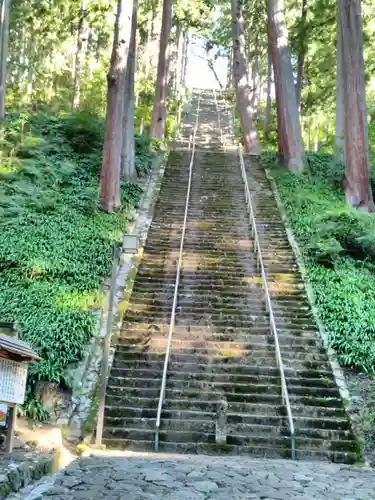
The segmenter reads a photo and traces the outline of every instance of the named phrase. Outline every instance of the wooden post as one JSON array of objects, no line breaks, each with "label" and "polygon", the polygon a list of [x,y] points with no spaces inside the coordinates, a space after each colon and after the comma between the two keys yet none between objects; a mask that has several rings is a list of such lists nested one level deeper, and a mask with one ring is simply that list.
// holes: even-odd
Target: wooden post
[{"label": "wooden post", "polygon": [[12,453],[13,449],[14,437],[14,432],[16,419],[17,407],[16,405],[12,406],[8,406],[8,427],[7,431],[6,450],[5,448],[6,453]]},{"label": "wooden post", "polygon": [[107,381],[109,358],[111,339],[111,333],[113,318],[113,310],[116,288],[116,278],[119,255],[119,247],[116,246],[114,250],[110,288],[109,304],[106,328],[106,334],[104,342],[104,349],[102,366],[101,377],[101,383],[98,413],[97,427],[96,432],[96,445],[99,446],[102,442],[102,438],[104,419],[105,398],[107,385]]}]

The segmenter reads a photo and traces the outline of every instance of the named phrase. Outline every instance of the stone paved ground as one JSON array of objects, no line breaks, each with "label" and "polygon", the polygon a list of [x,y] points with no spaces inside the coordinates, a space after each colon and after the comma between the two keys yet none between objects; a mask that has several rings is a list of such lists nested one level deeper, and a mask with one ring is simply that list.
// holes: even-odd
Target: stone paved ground
[{"label": "stone paved ground", "polygon": [[123,453],[111,453],[104,453],[82,459],[71,464],[66,470],[44,480],[37,486],[12,496],[11,499],[37,500],[41,499],[62,500],[88,499],[115,500],[297,500],[329,499],[334,500],[368,500],[375,499],[375,469],[346,466],[319,462],[295,462],[284,460],[260,460],[243,457],[225,457]]}]

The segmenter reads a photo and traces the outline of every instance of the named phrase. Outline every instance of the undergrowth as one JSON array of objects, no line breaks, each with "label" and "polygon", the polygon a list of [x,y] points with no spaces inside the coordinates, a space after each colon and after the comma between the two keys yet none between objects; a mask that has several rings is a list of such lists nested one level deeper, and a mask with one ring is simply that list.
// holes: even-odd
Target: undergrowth
[{"label": "undergrowth", "polygon": [[[98,209],[98,183],[103,141],[103,121],[93,116],[78,113],[71,115],[55,116],[40,114],[34,116],[20,115],[10,116],[1,127],[0,190],[0,318],[4,321],[17,321],[22,339],[31,343],[43,360],[30,366],[30,388],[39,380],[55,381],[64,384],[64,373],[67,367],[81,357],[93,332],[97,327],[93,309],[100,304],[100,284],[110,273],[113,243],[119,240],[127,225],[129,210],[140,202],[141,187],[129,182],[122,182],[122,210],[115,214],[105,214]],[[150,169],[153,154],[150,140],[145,136],[137,136],[137,170],[143,175]]]},{"label": "undergrowth", "polygon": [[[330,345],[334,348],[342,364],[373,372],[375,365],[375,214],[362,213],[345,205],[343,188],[343,166],[335,161],[330,155],[308,154],[309,172],[299,176],[283,170],[274,169],[273,173],[291,226],[301,249],[309,278],[314,291],[320,316],[329,336]],[[267,153],[262,156],[263,166],[275,166],[275,155]]]}]

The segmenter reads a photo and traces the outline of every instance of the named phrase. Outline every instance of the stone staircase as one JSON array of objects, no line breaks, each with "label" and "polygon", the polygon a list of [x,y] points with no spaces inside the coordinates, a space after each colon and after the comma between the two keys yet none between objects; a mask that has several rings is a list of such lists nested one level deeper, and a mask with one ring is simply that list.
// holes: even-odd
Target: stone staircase
[{"label": "stone staircase", "polygon": [[[166,451],[245,454],[270,457],[290,457],[290,438],[285,408],[281,399],[280,374],[276,364],[274,342],[270,332],[262,287],[250,236],[238,156],[235,151],[224,152],[218,130],[216,106],[211,93],[201,95],[195,157],[175,325],[160,432],[160,449]],[[156,418],[174,289],[189,172],[190,154],[186,146],[195,124],[198,107],[197,97],[193,95],[193,106],[175,150],[170,153],[154,218],[149,232],[142,262],[135,280],[131,301],[124,320],[107,388],[103,441],[108,447],[147,450],[153,449]],[[257,224],[272,298],[296,431],[297,458],[317,458],[352,463],[357,457],[357,445],[316,326],[292,250],[288,242],[273,194],[264,172],[253,157],[246,157],[245,161],[250,189],[255,199]],[[225,444],[216,442],[218,410],[224,404],[227,424],[218,430],[225,437]],[[226,128],[225,116],[222,112],[221,123]]]}]

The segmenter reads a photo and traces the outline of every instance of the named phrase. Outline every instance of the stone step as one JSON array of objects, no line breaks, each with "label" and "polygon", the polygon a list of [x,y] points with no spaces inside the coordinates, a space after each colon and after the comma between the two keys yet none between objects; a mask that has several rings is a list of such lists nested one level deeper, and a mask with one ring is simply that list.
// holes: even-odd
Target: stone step
[{"label": "stone step", "polygon": [[[226,421],[228,434],[234,435],[239,434],[274,434],[289,435],[290,431],[285,418],[280,416],[260,415],[256,416],[246,415],[227,414]],[[316,439],[342,439],[354,438],[348,420],[340,419],[312,419],[298,417],[294,419],[295,428],[298,435]],[[208,413],[183,411],[179,412],[167,411],[162,413],[161,428],[165,430],[169,429],[209,433],[214,433],[216,428],[216,413]],[[134,412],[134,416],[107,416],[104,423],[105,428],[143,429],[156,430],[156,412],[148,419],[148,413]]]},{"label": "stone step", "polygon": [[[224,309],[209,311],[203,308],[198,308],[177,306],[176,312],[179,316],[179,320],[183,316],[184,321],[190,321],[193,323],[203,318],[209,319],[214,325],[230,324],[234,326],[243,324],[250,328],[254,326],[261,326],[269,324],[269,317],[267,313],[259,314],[260,304],[257,309],[248,309],[228,310]],[[125,320],[129,322],[145,321],[150,322],[170,315],[171,309],[169,308],[160,309],[156,308],[147,308],[143,311],[138,308],[129,308],[126,313]],[[307,313],[302,313],[289,317],[275,314],[276,326],[289,325],[303,328],[314,325],[314,320],[311,314]]]},{"label": "stone step", "polygon": [[[289,447],[290,443],[290,432],[288,427],[254,426],[245,428],[243,434],[239,433],[229,425],[227,431],[227,445],[242,446],[266,443],[272,444],[277,448]],[[353,440],[353,436],[339,431],[325,431],[323,437],[316,437],[317,433],[313,431],[305,430],[300,429],[296,438],[296,447],[303,445],[310,449],[347,452],[355,452],[357,448],[357,444]],[[215,424],[208,425],[207,421],[200,422],[202,426],[194,428],[181,428],[181,424],[177,420],[177,425],[160,428],[159,435],[160,441],[165,443],[170,442],[190,443],[199,442],[216,443]],[[129,439],[138,440],[151,441],[155,433],[155,427],[143,427],[139,429],[134,427],[109,427],[105,426],[103,434],[103,439],[115,439],[124,440]]]},{"label": "stone step", "polygon": [[[256,302],[260,301],[264,302],[264,292],[260,289],[248,288],[240,291],[236,288],[228,291],[225,295],[220,293],[219,291],[211,290],[208,292],[202,291],[198,294],[194,289],[194,295],[192,291],[187,292],[182,290],[179,294],[179,301],[196,299],[198,304],[209,304],[210,300],[214,303],[220,303],[221,301],[225,304],[235,304],[242,301],[251,303],[252,301]],[[146,289],[134,289],[131,297],[132,303],[152,301],[173,301],[173,294],[174,290],[166,291],[159,293],[155,291]],[[291,295],[284,294],[277,297],[271,297],[273,307],[283,309],[292,309],[301,307],[311,309],[307,301],[307,297],[296,297],[295,294]]]},{"label": "stone step", "polygon": [[[156,418],[157,410],[157,405],[154,400],[144,399],[137,398],[138,403],[132,400],[126,404],[119,404],[118,401],[106,401],[106,416],[115,417]],[[315,407],[305,407],[292,404],[293,420],[303,419],[305,421],[322,421],[322,426],[331,422],[333,427],[337,421],[341,424],[348,422],[348,418],[343,408]],[[286,418],[286,410],[284,405],[272,405],[265,403],[260,404],[242,403],[239,404],[230,402],[228,405],[228,415],[233,414],[238,415],[238,419],[242,418],[246,420],[248,416],[252,418],[264,418],[264,422],[269,417],[281,417]],[[176,415],[195,415],[198,419],[203,418],[202,415],[216,414],[219,401],[215,402],[184,401],[180,407],[176,401],[166,400],[163,406],[163,418],[170,418]]]},{"label": "stone step", "polygon": [[[280,377],[279,373],[268,375],[267,373],[255,375],[243,375],[215,373],[214,374],[206,372],[200,373],[193,373],[174,371],[169,371],[167,380],[178,381],[188,385],[193,381],[208,383],[229,384],[254,384],[273,385],[280,386]],[[150,387],[155,386],[160,386],[162,372],[157,370],[145,369],[141,370],[133,369],[116,368],[112,370],[110,380],[120,379],[123,380],[131,380],[134,387],[141,387],[145,384]],[[331,378],[308,378],[287,376],[288,390],[292,391],[295,386],[301,388],[307,387],[315,390],[315,388],[326,388],[332,390],[338,390],[332,375]],[[148,382],[143,382],[145,378]]]},{"label": "stone step", "polygon": [[[169,363],[169,371],[179,371],[182,373],[195,373],[200,374],[204,373],[217,374],[255,375],[264,374],[279,376],[279,370],[274,362],[270,365],[258,364],[260,365],[251,364],[231,364],[227,365],[222,363],[201,364],[193,363],[181,363],[174,361],[173,356]],[[299,377],[309,379],[320,377],[328,378],[333,375],[331,369],[320,367],[316,369],[304,366],[298,369],[290,367],[285,363],[284,370],[287,377]],[[142,370],[146,369],[161,372],[164,365],[164,357],[160,357],[159,361],[142,360],[138,361],[130,360],[126,364],[123,360],[120,364],[115,358],[113,365],[113,369],[138,370]]]},{"label": "stone step", "polygon": [[[185,312],[176,318],[176,325],[181,326],[184,324],[196,325],[197,326],[211,325],[218,329],[222,329],[229,324],[234,327],[247,329],[250,333],[252,329],[262,328],[269,329],[269,320],[267,316],[252,319],[250,314],[238,315],[224,315],[209,313],[196,313]],[[315,328],[315,324],[312,318],[299,318],[293,321],[293,317],[280,317],[275,314],[275,321],[277,329],[281,329],[285,330],[289,328],[302,330],[311,330]],[[164,322],[171,315],[166,311],[159,314],[155,313],[147,314],[137,314],[130,312],[126,315],[124,322],[126,327],[140,323],[154,324],[160,321]]]},{"label": "stone step", "polygon": [[[266,441],[256,445],[237,446],[233,445],[217,445],[214,443],[171,443],[160,442],[160,451],[167,453],[183,453],[213,455],[249,455],[259,458],[291,458],[290,447],[288,444],[282,447],[268,446]],[[296,459],[321,460],[326,460],[332,462],[352,464],[357,461],[357,453],[351,452],[320,450],[321,449],[313,450],[303,447],[296,450]],[[119,448],[126,449],[130,451],[152,451],[154,446],[154,440],[135,441],[130,439],[124,440],[103,439],[103,443],[109,448]]]},{"label": "stone step", "polygon": [[[231,394],[243,395],[254,394],[276,394],[279,398],[281,387],[279,380],[273,384],[270,383],[266,384],[261,379],[252,384],[250,383],[243,384],[236,382],[236,384],[204,381],[188,381],[179,379],[175,379],[170,375],[167,380],[167,387],[175,393],[190,397],[200,396],[210,390],[214,396],[222,394],[224,395]],[[160,379],[144,379],[136,380],[110,376],[108,385],[115,395],[117,388],[130,395],[144,391],[142,394],[149,394],[150,391],[157,396],[160,389]],[[288,388],[290,394],[297,397],[301,396],[306,398],[311,396],[319,398],[325,397],[329,398],[332,397],[339,398],[340,395],[337,387],[328,388],[324,387],[292,386],[288,381]]]},{"label": "stone step", "polygon": [[[172,351],[169,362],[172,368],[184,369],[188,371],[206,371],[211,370],[215,367],[224,373],[228,373],[243,368],[250,369],[254,367],[274,365],[276,358],[274,352],[266,353],[262,353],[262,357],[253,355],[245,357],[239,355],[235,357],[222,355],[196,354],[186,354]],[[160,367],[164,365],[165,353],[152,353],[136,352],[122,355],[116,355],[113,364],[114,368],[123,367],[129,367],[133,366],[138,368],[155,367]],[[330,372],[330,366],[327,360],[312,361],[287,357],[283,358],[284,370],[292,370],[301,371],[309,369],[310,371]]]},{"label": "stone step", "polygon": [[[225,396],[220,392],[215,393],[213,392],[188,390],[180,391],[172,389],[167,386],[164,403],[164,408],[192,409],[196,410],[203,409],[206,411],[216,411],[208,408],[213,408]],[[137,406],[158,407],[160,388],[151,388],[143,389],[127,387],[118,387],[108,386],[106,399],[106,403],[110,406]],[[257,412],[261,411],[264,405],[277,407],[281,401],[281,395],[272,393],[260,393],[246,394],[226,393],[225,397],[232,412],[246,412],[248,405],[259,405]],[[336,412],[341,416],[342,402],[339,397],[329,396],[320,397],[299,395],[290,392],[289,396],[292,409],[296,407],[312,412],[317,408],[323,408],[327,411],[327,415],[331,415]],[[311,415],[315,416],[314,413],[308,413]]]},{"label": "stone step", "polygon": [[[247,363],[253,359],[262,360],[269,358],[274,359],[276,355],[274,345],[267,346],[257,349],[252,346],[248,349],[244,349],[237,347],[222,347],[210,348],[209,346],[195,347],[188,342],[183,343],[173,342],[171,346],[171,353],[175,360],[183,362],[196,362],[214,361],[223,359],[222,363],[240,362]],[[116,362],[120,364],[122,359],[127,361],[133,359],[137,360],[142,359],[154,359],[155,356],[165,356],[167,345],[167,339],[163,339],[164,342],[156,343],[154,339],[150,339],[150,344],[145,344],[131,345],[131,347],[118,349],[116,353]],[[319,352],[318,350],[310,351],[306,350],[302,351],[293,350],[293,351],[281,348],[281,352],[285,365],[290,360],[309,363],[321,362],[322,366],[327,360],[326,353]]]},{"label": "stone step", "polygon": [[[195,349],[203,349],[211,351],[216,350],[231,352],[239,351],[249,353],[254,352],[256,353],[269,350],[274,353],[275,347],[273,336],[266,338],[261,342],[253,340],[245,342],[227,341],[221,341],[208,338],[208,334],[199,338],[194,340],[187,330],[186,336],[172,337],[172,345],[176,350]],[[159,347],[165,349],[167,342],[167,333],[162,336],[143,332],[138,336],[129,336],[123,337],[124,342],[115,348],[120,352],[127,352],[141,348],[154,348],[159,349]],[[284,355],[299,353],[300,356],[303,352],[307,357],[312,354],[321,354],[326,360],[326,350],[321,346],[316,346],[313,350],[311,344],[299,343],[294,343],[292,351],[286,350],[292,346],[286,343],[281,338],[279,344]]]},{"label": "stone step", "polygon": [[[270,333],[269,327],[253,329],[237,329],[234,331],[222,331],[210,327],[199,327],[193,330],[191,325],[187,325],[186,327],[178,326],[173,329],[173,338],[177,340],[184,340],[188,337],[192,342],[201,341],[219,343],[226,342],[235,343],[262,344],[269,345],[274,344],[273,334]],[[142,328],[137,328],[138,323],[134,324],[134,328],[131,326],[122,329],[120,336],[116,340],[116,345],[123,345],[127,346],[130,343],[136,343],[140,341],[147,342],[150,337],[167,337],[169,330],[169,321],[159,327],[149,324]],[[304,331],[295,333],[278,329],[279,346],[292,347],[305,347],[307,351],[312,345],[322,349],[322,342],[317,332],[308,332]]]},{"label": "stone step", "polygon": [[[269,325],[252,327],[251,330],[248,326],[244,327],[219,327],[216,325],[194,325],[189,324],[185,325],[176,325],[173,330],[173,334],[175,338],[185,337],[186,332],[190,333],[192,339],[208,335],[225,335],[238,341],[241,336],[246,337],[251,335],[251,338],[269,336],[270,334],[270,329]],[[148,335],[153,334],[168,334],[170,325],[169,317],[167,321],[157,321],[150,323],[143,323],[139,322],[133,323],[125,323],[122,329],[122,334],[132,336],[142,334]],[[289,342],[291,338],[297,341],[312,340],[320,340],[319,334],[315,329],[285,328],[278,328],[278,337],[281,339],[285,338]]]},{"label": "stone step", "polygon": [[[290,458],[290,452],[282,448],[278,449],[274,447],[256,446],[258,447],[247,447],[241,450],[233,446],[227,445],[219,445],[203,443],[167,443],[161,442],[159,445],[160,451],[174,453],[202,454],[207,455],[237,455],[241,454],[250,455],[254,457],[271,458]],[[145,441],[134,440],[102,439],[107,448],[124,449],[131,451],[153,451],[154,447],[154,440],[143,440]]]}]

